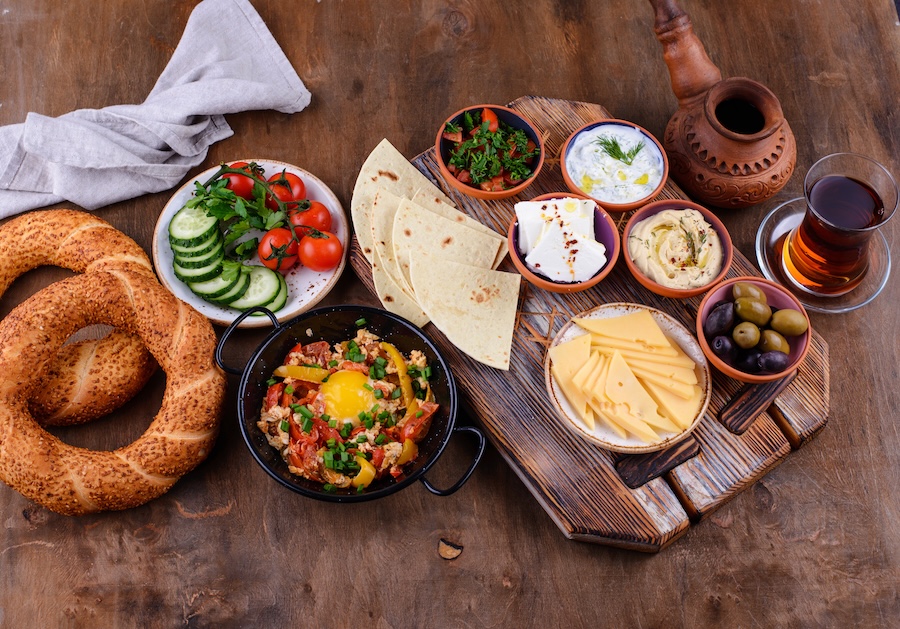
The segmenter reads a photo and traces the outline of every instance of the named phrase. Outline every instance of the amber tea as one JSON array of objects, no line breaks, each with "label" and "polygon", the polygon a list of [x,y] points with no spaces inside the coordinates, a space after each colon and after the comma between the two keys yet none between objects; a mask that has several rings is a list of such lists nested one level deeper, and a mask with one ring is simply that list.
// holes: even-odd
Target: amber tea
[{"label": "amber tea", "polygon": [[[822,296],[834,296],[848,293],[861,282],[868,268],[868,245],[874,230],[890,217],[896,204],[896,186],[885,188],[889,196],[887,204],[874,186],[861,178],[847,174],[826,174],[830,168],[818,168],[822,162],[830,158],[851,159],[858,156],[845,154],[822,159],[811,170],[806,181],[807,210],[801,223],[786,239],[783,250],[783,264],[789,278],[805,291]],[[819,177],[810,178],[816,169]]]}]

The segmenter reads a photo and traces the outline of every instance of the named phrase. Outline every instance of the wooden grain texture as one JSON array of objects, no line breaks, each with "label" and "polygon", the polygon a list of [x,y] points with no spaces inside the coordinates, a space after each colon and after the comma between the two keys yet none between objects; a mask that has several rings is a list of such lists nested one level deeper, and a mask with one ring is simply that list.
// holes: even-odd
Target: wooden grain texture
[{"label": "wooden grain texture", "polygon": [[[567,540],[495,448],[490,448],[469,483],[451,498],[437,498],[416,485],[382,501],[344,509],[300,499],[274,486],[245,451],[231,410],[212,456],[159,500],[132,511],[73,519],[54,515],[0,486],[0,627],[149,627],[368,626],[380,629],[422,627],[792,627],[893,627],[900,616],[900,386],[900,346],[880,340],[895,329],[900,283],[893,277],[880,297],[864,309],[842,315],[810,315],[828,350],[830,401],[828,428],[659,554],[653,556]],[[409,158],[429,148],[441,119],[462,107],[481,102],[505,103],[525,93],[600,104],[661,136],[675,106],[648,2],[410,0],[251,0],[312,93],[312,105],[296,116],[264,111],[227,115],[236,135],[213,146],[196,172],[239,156],[260,155],[297,164],[317,174],[348,208],[354,181],[366,154],[386,136]],[[798,142],[798,169],[780,197],[759,206],[721,214],[739,251],[752,259],[757,226],[769,210],[802,193],[802,173],[826,153],[850,150],[870,155],[900,175],[900,127],[896,104],[900,86],[898,19],[892,0],[841,2],[680,0],[712,59],[726,76],[746,76],[761,81],[778,95]],[[165,66],[197,0],[5,0],[0,6],[0,125],[21,123],[30,111],[55,116],[77,108],[142,102]],[[60,431],[66,441],[91,448],[113,448],[136,439],[160,404],[165,377],[158,375],[140,398],[96,425]],[[163,192],[97,210],[149,251],[155,220],[169,195]],[[471,455],[471,443],[453,439],[429,479],[450,485]],[[0,302],[0,316],[40,286],[69,273],[42,268],[19,279]],[[326,303],[376,303],[351,271],[346,273]],[[263,331],[238,334],[229,353],[237,363],[265,337]],[[445,561],[437,553],[440,537],[465,546],[457,560]],[[885,229],[896,260],[900,225],[896,218]],[[230,380],[230,410],[238,381]]]}]

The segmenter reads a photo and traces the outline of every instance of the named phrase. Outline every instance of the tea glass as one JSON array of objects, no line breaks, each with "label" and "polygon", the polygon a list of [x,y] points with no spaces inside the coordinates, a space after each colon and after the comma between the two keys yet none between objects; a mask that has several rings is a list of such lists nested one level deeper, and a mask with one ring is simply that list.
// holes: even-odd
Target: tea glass
[{"label": "tea glass", "polygon": [[831,297],[846,294],[858,286],[869,268],[869,242],[874,233],[892,217],[898,205],[898,187],[893,177],[881,164],[867,157],[851,153],[838,153],[823,157],[810,168],[804,180],[805,213],[800,224],[787,235],[782,252],[782,264],[785,278],[801,291],[821,297]]}]

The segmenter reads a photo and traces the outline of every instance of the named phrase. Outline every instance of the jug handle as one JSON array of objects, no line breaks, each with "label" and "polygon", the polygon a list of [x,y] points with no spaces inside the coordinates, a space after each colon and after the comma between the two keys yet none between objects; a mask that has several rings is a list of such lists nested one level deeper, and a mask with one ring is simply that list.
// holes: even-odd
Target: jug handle
[{"label": "jug handle", "polygon": [[690,18],[675,0],[648,0],[655,10],[655,20],[654,29],[658,40],[663,48],[663,57],[668,69],[673,92],[682,107],[695,100],[702,98],[710,88],[722,79],[721,72],[709,58],[702,43],[694,32]]}]

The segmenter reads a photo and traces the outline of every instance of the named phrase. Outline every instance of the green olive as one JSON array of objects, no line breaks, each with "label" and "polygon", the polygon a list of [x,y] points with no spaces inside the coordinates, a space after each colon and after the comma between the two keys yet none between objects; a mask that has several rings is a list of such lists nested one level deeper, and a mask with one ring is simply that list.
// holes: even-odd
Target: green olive
[{"label": "green olive", "polygon": [[760,330],[755,324],[745,321],[737,325],[732,332],[732,337],[734,341],[740,348],[747,349],[756,346],[760,338]]},{"label": "green olive", "polygon": [[786,338],[773,329],[766,329],[761,332],[758,348],[763,352],[778,351],[786,354],[790,354],[790,346]]},{"label": "green olive", "polygon": [[756,285],[748,282],[737,282],[733,284],[732,289],[733,298],[736,299],[743,297],[749,297],[767,304],[767,298],[763,290]]},{"label": "green olive", "polygon": [[751,322],[761,327],[766,325],[769,321],[772,315],[771,308],[766,303],[750,297],[740,297],[735,300],[735,313],[740,320]]},{"label": "green olive", "polygon": [[790,309],[781,309],[772,314],[770,325],[773,329],[785,336],[797,336],[802,334],[808,330],[808,321],[799,311]]}]

